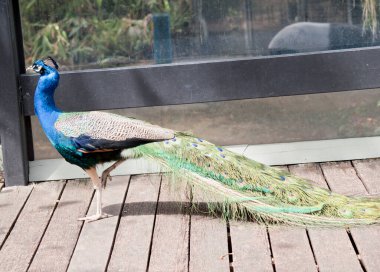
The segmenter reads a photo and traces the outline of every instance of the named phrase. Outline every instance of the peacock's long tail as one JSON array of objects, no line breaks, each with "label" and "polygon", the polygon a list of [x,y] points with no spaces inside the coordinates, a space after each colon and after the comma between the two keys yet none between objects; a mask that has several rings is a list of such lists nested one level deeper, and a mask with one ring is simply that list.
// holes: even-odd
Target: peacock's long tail
[{"label": "peacock's long tail", "polygon": [[307,180],[295,176],[285,171],[270,167],[224,149],[206,141],[185,133],[176,133],[176,137],[171,140],[143,145],[130,150],[128,156],[138,157],[143,156],[157,161],[168,170],[172,171],[174,175],[184,178],[194,186],[198,188],[213,199],[223,199],[219,207],[209,205],[210,210],[219,209],[225,217],[236,219],[253,219],[265,223],[274,223],[281,222],[296,225],[321,226],[339,226],[364,225],[380,223],[380,199],[360,197],[351,197],[340,195],[314,185]]}]

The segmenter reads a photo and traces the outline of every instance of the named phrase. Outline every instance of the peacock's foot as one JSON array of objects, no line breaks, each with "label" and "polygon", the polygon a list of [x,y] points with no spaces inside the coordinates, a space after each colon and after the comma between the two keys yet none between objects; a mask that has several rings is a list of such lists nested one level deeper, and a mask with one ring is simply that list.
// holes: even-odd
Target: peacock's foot
[{"label": "peacock's foot", "polygon": [[97,214],[90,216],[89,216],[78,218],[78,221],[92,222],[95,221],[106,218],[111,217],[112,215],[105,213],[100,213],[102,214]]}]

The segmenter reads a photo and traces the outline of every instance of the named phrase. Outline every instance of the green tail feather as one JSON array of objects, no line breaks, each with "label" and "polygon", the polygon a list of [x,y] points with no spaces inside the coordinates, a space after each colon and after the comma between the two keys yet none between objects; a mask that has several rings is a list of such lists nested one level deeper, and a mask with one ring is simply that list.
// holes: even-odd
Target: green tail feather
[{"label": "green tail feather", "polygon": [[248,219],[253,218],[260,222],[270,223],[283,222],[298,225],[321,226],[338,226],[361,225],[380,223],[380,199],[357,197],[349,197],[333,193],[325,189],[313,185],[308,181],[292,175],[285,171],[270,167],[216,146],[206,141],[184,133],[177,133],[175,138],[167,141],[148,144],[134,148],[131,155],[135,157],[143,156],[157,161],[178,177],[185,178],[194,186],[205,192],[205,194],[224,198],[223,202],[216,205],[209,205],[209,209],[213,212],[217,209],[223,212],[224,217],[236,219]]}]

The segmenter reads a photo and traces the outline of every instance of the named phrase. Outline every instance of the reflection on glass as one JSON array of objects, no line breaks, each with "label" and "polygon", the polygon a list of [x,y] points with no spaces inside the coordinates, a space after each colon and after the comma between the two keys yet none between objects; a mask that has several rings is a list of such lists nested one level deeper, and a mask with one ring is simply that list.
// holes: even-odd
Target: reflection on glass
[{"label": "reflection on glass", "polygon": [[[183,105],[116,110],[112,112],[141,119],[165,127],[183,131],[190,131],[197,135],[214,143],[222,145],[256,144],[290,142],[313,140],[374,136],[380,135],[380,89],[343,92],[283,97],[233,101]],[[32,124],[36,159],[54,158],[59,156],[44,135],[36,117],[32,117]]]},{"label": "reflection on glass", "polygon": [[360,47],[371,46],[373,43],[371,35],[364,33],[360,27],[348,24],[317,23],[313,22],[302,22],[289,25],[280,30],[272,39],[269,44],[268,48],[271,55],[286,54],[319,51],[332,50],[350,48],[356,48]]},{"label": "reflection on glass", "polygon": [[59,0],[55,1],[43,0],[20,0],[21,8],[26,62],[31,63],[34,59],[49,55],[55,56],[65,69],[77,69],[161,63],[252,56],[261,56],[277,54],[310,52],[377,45],[378,41],[371,31],[363,31],[363,0],[286,0],[167,0],[100,0],[96,1],[84,0],[79,1]]}]

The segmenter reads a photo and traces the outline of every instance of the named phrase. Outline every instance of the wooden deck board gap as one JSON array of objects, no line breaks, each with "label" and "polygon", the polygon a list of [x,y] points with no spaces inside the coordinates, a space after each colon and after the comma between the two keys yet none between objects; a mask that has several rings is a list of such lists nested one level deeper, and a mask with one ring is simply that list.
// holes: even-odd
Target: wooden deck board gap
[{"label": "wooden deck board gap", "polygon": [[358,169],[356,168],[354,163],[352,162],[354,161],[350,161],[351,165],[355,171],[356,175],[363,185],[368,195],[369,193],[370,195],[370,191],[366,184],[361,177],[358,172]]},{"label": "wooden deck board gap", "polygon": [[159,190],[157,196],[155,211],[155,213],[153,221],[153,225],[152,230],[150,243],[149,247],[147,263],[146,267],[146,271],[149,271],[149,266],[151,257],[153,242],[155,228],[156,224],[156,220],[158,208],[159,205],[158,205],[160,197],[162,182],[162,175],[160,175],[160,181]]},{"label": "wooden deck board gap", "polygon": [[317,262],[316,256],[314,250],[311,240],[310,236],[309,231],[308,229],[305,230],[306,232],[307,237],[311,250],[314,260],[316,267],[318,272],[320,271],[319,266]]},{"label": "wooden deck board gap", "polygon": [[268,241],[270,252],[271,261],[273,270],[273,272],[276,272],[276,268],[275,261],[273,253],[272,242],[271,244],[271,239],[268,226],[267,225],[266,230]]},{"label": "wooden deck board gap", "polygon": [[329,191],[333,191],[332,190],[327,180],[327,178],[323,168],[320,163],[318,163],[318,167],[320,168],[323,178],[326,184]]},{"label": "wooden deck board gap", "polygon": [[34,189],[34,186],[30,191],[23,204],[18,212],[18,213],[13,222],[3,241],[0,245],[0,251],[7,240],[15,225],[20,215],[29,199]]},{"label": "wooden deck board gap", "polygon": [[346,230],[350,241],[353,247],[360,265],[364,272],[368,272],[367,271],[361,257],[360,258],[360,254],[357,246],[354,240],[351,232],[349,228],[346,229]]},{"label": "wooden deck board gap", "polygon": [[[353,248],[360,265],[363,271],[366,272],[366,270],[364,264],[361,259],[359,253],[358,248],[349,229],[350,228],[346,228],[346,232],[349,238],[351,244]],[[353,162],[351,160],[347,162],[351,163],[350,164],[354,169],[356,176],[359,177],[360,182],[362,183],[367,193],[368,193],[368,189],[366,187],[364,183],[360,178],[358,174],[357,170],[354,166]],[[334,191],[330,188],[329,182],[329,180],[326,176],[324,170],[324,169],[320,164],[321,171],[327,185],[330,191]],[[345,161],[341,161],[339,162],[343,162]]]},{"label": "wooden deck board gap", "polygon": [[[132,176],[129,176],[128,185],[125,193],[123,199],[123,203],[118,216],[118,220],[116,226],[116,228],[114,234],[112,243],[109,254],[105,269],[105,271],[108,271],[109,264],[111,259],[117,235],[119,228],[122,215],[123,215],[126,198],[128,194],[131,182],[131,180]],[[90,202],[91,204],[91,201]]]},{"label": "wooden deck board gap", "polygon": [[227,236],[228,252],[229,263],[230,267],[230,272],[234,272],[233,261],[233,254],[232,243],[230,229],[230,223],[228,219],[226,221]]},{"label": "wooden deck board gap", "polygon": [[[72,250],[71,255],[67,264],[65,271],[67,271],[70,265],[71,261],[72,258],[78,243],[80,236],[82,232],[83,227],[85,222],[83,220],[77,237],[77,238],[74,246]],[[90,199],[86,210],[84,214],[84,216],[86,216],[89,210],[93,199],[95,195],[95,190],[93,190],[92,195]]]}]

